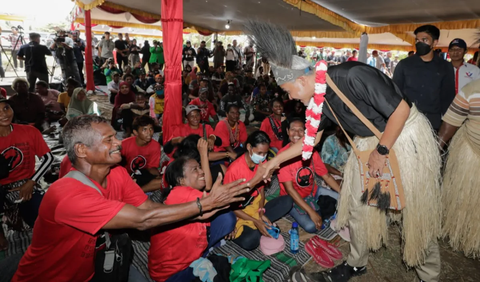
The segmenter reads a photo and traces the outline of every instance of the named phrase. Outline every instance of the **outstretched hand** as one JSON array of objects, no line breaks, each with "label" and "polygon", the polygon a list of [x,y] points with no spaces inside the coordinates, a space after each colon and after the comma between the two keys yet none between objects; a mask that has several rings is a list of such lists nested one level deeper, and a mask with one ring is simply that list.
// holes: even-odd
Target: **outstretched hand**
[{"label": "outstretched hand", "polygon": [[[231,203],[240,202],[245,200],[245,198],[240,196],[250,191],[250,183],[245,181],[247,179],[240,179],[235,181],[228,184],[220,184],[223,178],[220,172],[208,196],[204,197],[204,199],[208,199],[211,202],[213,209],[223,208],[227,208]],[[242,184],[242,182],[246,182]]]},{"label": "outstretched hand", "polygon": [[276,163],[275,159],[273,159],[265,163],[260,164],[257,166],[257,170],[255,176],[249,181],[253,188],[255,186],[262,181],[266,182],[271,181],[272,176],[275,171],[276,170],[280,168],[279,164]]}]

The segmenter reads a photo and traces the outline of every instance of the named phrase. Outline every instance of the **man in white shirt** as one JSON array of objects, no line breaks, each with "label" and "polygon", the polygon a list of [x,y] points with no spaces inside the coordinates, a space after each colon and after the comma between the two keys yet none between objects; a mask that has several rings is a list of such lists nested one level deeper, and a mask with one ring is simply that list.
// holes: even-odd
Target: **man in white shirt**
[{"label": "man in white shirt", "polygon": [[386,71],[386,67],[383,57],[379,55],[377,50],[376,50],[372,52],[372,59],[373,59],[375,63],[374,67],[375,67],[379,70],[385,73]]},{"label": "man in white shirt", "polygon": [[464,57],[467,51],[467,45],[465,41],[459,38],[455,38],[449,45],[449,49],[448,52],[451,59],[451,62],[454,68],[455,80],[455,92],[456,94],[466,85],[472,81],[480,78],[480,70],[477,66],[468,63],[464,61]]},{"label": "man in white shirt", "polygon": [[110,94],[109,100],[111,104],[114,104],[115,98],[115,97],[118,93],[119,89],[120,78],[120,74],[118,72],[114,72],[112,76],[113,78],[113,80],[108,83],[107,87]]}]

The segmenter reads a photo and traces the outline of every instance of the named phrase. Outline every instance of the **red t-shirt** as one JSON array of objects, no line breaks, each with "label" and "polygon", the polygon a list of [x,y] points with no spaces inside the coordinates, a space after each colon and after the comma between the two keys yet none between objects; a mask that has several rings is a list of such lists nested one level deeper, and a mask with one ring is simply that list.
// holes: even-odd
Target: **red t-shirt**
[{"label": "red t-shirt", "polygon": [[[247,140],[247,133],[245,124],[240,120],[233,130],[225,119],[216,124],[215,133],[216,136],[222,139],[222,146],[217,149],[224,150],[227,146],[232,146],[232,149],[235,149]],[[232,135],[235,139],[235,141],[232,145],[230,138]]]},{"label": "red t-shirt", "polygon": [[59,178],[61,178],[65,176],[71,169],[72,168],[72,164],[70,161],[67,154],[62,160],[60,165]]},{"label": "red t-shirt", "polygon": [[271,148],[275,148],[279,150],[283,147],[283,140],[280,140],[275,134],[272,128],[270,121],[270,117],[272,117],[273,120],[275,124],[278,129],[279,135],[282,136],[282,130],[281,121],[276,120],[273,116],[272,116],[265,118],[262,123],[260,129],[260,130],[265,132],[270,137],[271,141],[270,146]]},{"label": "red t-shirt", "polygon": [[[291,181],[295,190],[299,193],[302,198],[304,198],[313,193],[315,193],[314,188],[316,187],[315,183],[314,172],[320,176],[327,175],[328,171],[320,157],[320,153],[314,152],[311,159],[304,162],[300,156],[282,164],[278,176],[280,184],[280,195],[288,195],[284,186],[283,182]],[[277,153],[279,154],[290,147],[291,143],[289,143]],[[303,177],[304,181],[301,181]]]},{"label": "red t-shirt", "polygon": [[161,150],[160,144],[156,141],[152,140],[145,146],[138,146],[136,142],[136,137],[134,136],[123,140],[121,152],[122,156],[126,159],[126,163],[125,167],[130,175],[134,170],[139,170],[145,168],[157,168],[160,166]]},{"label": "red t-shirt", "polygon": [[50,151],[39,130],[29,125],[12,124],[13,131],[7,137],[0,137],[0,152],[11,164],[10,172],[8,177],[0,180],[0,185],[5,185],[17,181],[31,178],[35,172],[35,156],[42,157]]},{"label": "red t-shirt", "polygon": [[358,58],[354,57],[351,57],[347,59],[347,62],[354,61],[358,61]]},{"label": "red t-shirt", "polygon": [[[188,122],[187,124],[183,124],[175,128],[175,129],[170,139],[181,136],[185,137],[191,134],[196,134],[202,137],[204,137],[203,131],[203,125],[199,123],[199,127],[197,129],[193,129],[189,126]],[[215,133],[213,129],[210,125],[206,124],[206,128],[207,138],[211,135]]]},{"label": "red t-shirt", "polygon": [[[246,160],[245,155],[239,157],[233,162],[232,162],[228,168],[224,178],[224,185],[235,181],[239,179],[245,178],[247,180],[241,183],[247,182],[254,177],[258,167],[258,165],[256,165],[253,171],[248,167]],[[263,181],[256,185],[258,190],[264,188]],[[255,198],[258,194],[258,191],[256,189],[252,194]],[[244,154],[248,154],[247,150]]]},{"label": "red t-shirt", "polygon": [[202,120],[205,122],[209,122],[209,117],[212,117],[216,115],[216,112],[212,103],[208,101],[208,100],[204,102],[199,99],[201,98],[195,98],[188,104],[193,105],[197,105],[200,109]]},{"label": "red t-shirt", "polygon": [[[187,268],[194,261],[201,257],[208,245],[207,234],[207,227],[209,223],[194,221],[196,222],[183,222],[173,226],[161,227],[154,231],[155,235],[151,236],[151,244],[148,255],[148,263],[149,273],[152,279],[162,282],[178,272]],[[164,204],[171,205],[185,203],[194,201],[198,198],[202,198],[203,193],[190,187],[177,186],[171,191]]]},{"label": "red t-shirt", "polygon": [[147,197],[137,184],[136,185],[122,166],[111,169],[107,179],[107,189],[102,188],[99,184],[92,180],[102,192],[103,196],[94,189],[72,178],[62,178],[52,184],[42,201],[34,228],[32,242],[23,257],[12,281],[30,281],[34,282],[43,281],[67,282],[76,281],[88,281],[94,276],[94,265],[96,234],[107,223],[127,204],[138,207],[146,201]]}]

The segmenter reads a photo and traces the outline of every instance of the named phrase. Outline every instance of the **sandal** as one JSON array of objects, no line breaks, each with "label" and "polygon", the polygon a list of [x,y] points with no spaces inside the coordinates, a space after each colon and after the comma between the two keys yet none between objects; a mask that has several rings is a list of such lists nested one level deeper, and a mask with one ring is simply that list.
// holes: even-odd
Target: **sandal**
[{"label": "sandal", "polygon": [[323,249],[327,254],[327,255],[331,257],[332,259],[337,260],[341,259],[343,256],[343,255],[336,247],[329,243],[321,239],[317,236],[314,236],[311,240],[314,245],[318,247]]},{"label": "sandal", "polygon": [[311,240],[309,240],[305,246],[306,252],[312,256],[316,263],[323,267],[328,269],[334,267],[334,263],[333,261],[323,248],[314,243],[313,237]]}]

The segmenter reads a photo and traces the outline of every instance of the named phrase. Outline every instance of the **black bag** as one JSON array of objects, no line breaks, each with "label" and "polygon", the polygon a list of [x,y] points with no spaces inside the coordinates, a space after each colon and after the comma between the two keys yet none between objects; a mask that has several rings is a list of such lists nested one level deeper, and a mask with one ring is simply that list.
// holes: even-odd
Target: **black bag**
[{"label": "black bag", "polygon": [[[127,234],[111,234],[105,232],[97,238],[95,260],[95,273],[91,281],[94,282],[127,282],[128,280],[130,267],[133,257],[133,249],[131,240]],[[91,180],[82,173],[74,170],[69,172],[63,177],[69,177],[75,179],[96,190],[103,195],[96,185],[91,182]]]},{"label": "black bag", "polygon": [[128,280],[130,267],[133,257],[133,250],[131,240],[127,233],[119,234],[110,234],[107,232],[97,238],[96,254],[95,259],[95,273],[93,277],[90,281],[93,282],[127,282]]},{"label": "black bag", "polygon": [[318,199],[317,203],[320,208],[320,215],[324,220],[329,218],[335,214],[336,210],[337,200],[329,196],[325,195],[321,195]]}]

